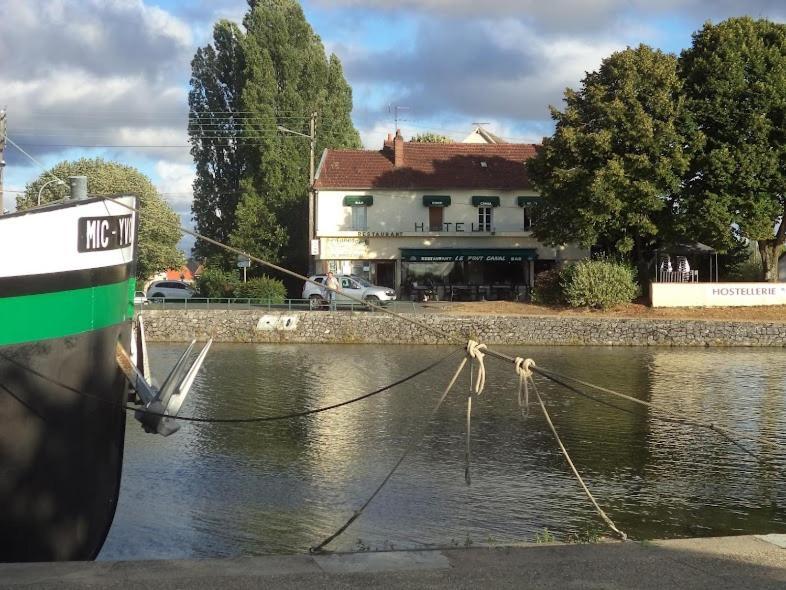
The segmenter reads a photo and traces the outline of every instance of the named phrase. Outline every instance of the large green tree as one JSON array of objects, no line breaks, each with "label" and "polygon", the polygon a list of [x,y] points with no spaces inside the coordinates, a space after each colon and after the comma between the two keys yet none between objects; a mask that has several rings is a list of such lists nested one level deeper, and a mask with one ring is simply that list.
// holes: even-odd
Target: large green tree
[{"label": "large green tree", "polygon": [[707,141],[694,160],[680,208],[686,226],[700,239],[722,249],[728,249],[738,236],[757,241],[764,267],[763,275],[766,280],[777,280],[778,257],[786,243],[786,228],[782,222],[786,203],[786,26],[768,21],[745,17],[729,19],[716,25],[708,23],[693,36],[692,46],[683,52],[679,61],[688,107]]},{"label": "large green tree", "polygon": [[65,179],[70,176],[87,176],[88,195],[107,195],[132,194],[139,198],[140,215],[139,220],[137,278],[145,280],[157,272],[170,268],[179,268],[183,263],[183,254],[176,248],[180,237],[178,216],[160,196],[149,178],[132,167],[98,158],[85,159],[65,161],[56,165],[25,186],[25,194],[17,198],[17,207],[20,211],[37,205],[39,191],[41,191],[41,204],[64,198],[68,195],[68,187],[54,182],[43,186],[55,178]]},{"label": "large green tree", "polygon": [[[243,85],[245,65],[245,52],[242,45],[244,36],[237,25],[223,19],[214,26],[213,43],[198,49],[192,61],[191,89],[189,93],[189,119],[188,130],[196,171],[193,192],[192,212],[196,231],[221,242],[227,242],[235,224],[235,213],[240,197],[240,184],[244,170],[244,143],[241,138],[245,126],[240,98]],[[226,253],[213,244],[197,239],[193,251],[197,256],[223,259]]]},{"label": "large green tree", "polygon": [[[225,130],[233,139],[224,142],[231,147],[221,155],[231,157],[237,174],[235,187],[224,197],[209,171],[217,167],[217,149],[200,152],[206,160],[201,169],[198,162],[196,186],[202,186],[212,199],[195,196],[194,217],[198,228],[215,232],[206,235],[222,241],[229,240],[238,247],[261,249],[270,259],[304,271],[308,252],[307,221],[309,166],[309,142],[306,138],[278,130],[279,126],[308,136],[311,113],[317,113],[316,138],[317,159],[325,147],[360,147],[359,136],[351,121],[352,92],[344,77],[340,62],[335,55],[327,56],[323,45],[306,20],[299,3],[294,0],[250,0],[242,31],[232,25],[232,38],[240,41],[230,47],[242,52],[235,62],[242,63],[242,71],[222,69],[215,65],[232,59],[226,43],[218,44],[219,35],[214,34],[214,44],[200,50],[194,60],[190,102],[192,112],[215,113],[217,109],[238,113]],[[192,122],[191,145],[200,144],[210,129],[195,127]],[[219,100],[195,102],[211,87],[220,87]],[[214,220],[215,209],[220,209],[222,234],[213,230],[220,224]],[[229,30],[229,23],[219,23],[216,29]],[[203,58],[213,53],[213,66]]]},{"label": "large green tree", "polygon": [[689,126],[684,116],[684,102],[674,56],[641,44],[613,54],[604,60],[598,70],[587,74],[578,90],[565,90],[565,111],[550,108],[556,127],[553,136],[545,139],[541,150],[527,165],[531,179],[544,198],[535,231],[538,238],[552,244],[576,241],[587,247],[597,243],[607,244],[636,263],[640,273],[646,272],[650,250],[669,226],[670,204],[689,165]]}]

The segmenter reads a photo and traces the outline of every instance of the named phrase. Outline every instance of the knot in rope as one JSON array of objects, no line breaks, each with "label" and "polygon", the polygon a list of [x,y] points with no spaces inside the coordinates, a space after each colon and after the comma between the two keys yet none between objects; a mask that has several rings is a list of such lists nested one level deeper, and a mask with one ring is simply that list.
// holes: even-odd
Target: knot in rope
[{"label": "knot in rope", "polygon": [[485,368],[484,361],[486,345],[470,339],[467,343],[466,349],[468,356],[478,363],[478,369],[474,384],[474,392],[477,396],[481,394],[485,385]]},{"label": "knot in rope", "polygon": [[519,377],[518,400],[518,404],[523,416],[529,416],[529,390],[528,383],[533,377],[532,367],[536,366],[534,361],[530,358],[525,359],[521,357],[515,357],[515,371]]},{"label": "knot in rope", "polygon": [[521,379],[531,378],[533,374],[531,368],[536,365],[533,359],[529,358],[525,359],[521,357],[515,357],[515,368],[516,372]]}]

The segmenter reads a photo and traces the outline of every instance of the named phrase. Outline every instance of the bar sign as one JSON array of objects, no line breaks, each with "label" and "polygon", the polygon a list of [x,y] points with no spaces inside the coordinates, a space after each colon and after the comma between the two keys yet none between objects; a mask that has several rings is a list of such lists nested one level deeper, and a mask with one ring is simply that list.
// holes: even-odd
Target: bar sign
[{"label": "bar sign", "polygon": [[119,216],[83,217],[78,219],[78,252],[87,252],[111,250],[131,246],[133,241],[132,214]]}]

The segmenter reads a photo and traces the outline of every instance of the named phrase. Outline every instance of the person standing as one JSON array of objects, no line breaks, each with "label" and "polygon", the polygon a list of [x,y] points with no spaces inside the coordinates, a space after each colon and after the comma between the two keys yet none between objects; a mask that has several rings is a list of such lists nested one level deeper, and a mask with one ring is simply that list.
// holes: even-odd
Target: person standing
[{"label": "person standing", "polygon": [[326,297],[328,301],[329,305],[329,310],[333,312],[336,308],[335,300],[336,298],[336,292],[339,288],[339,281],[334,275],[332,271],[327,272],[327,277],[325,281],[326,293]]}]

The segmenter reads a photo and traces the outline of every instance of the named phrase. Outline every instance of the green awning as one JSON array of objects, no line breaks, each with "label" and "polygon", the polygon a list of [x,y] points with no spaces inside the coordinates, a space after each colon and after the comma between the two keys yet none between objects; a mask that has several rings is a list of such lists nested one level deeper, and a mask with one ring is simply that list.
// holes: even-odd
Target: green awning
[{"label": "green awning", "polygon": [[463,261],[476,262],[520,262],[537,259],[537,249],[516,249],[498,248],[476,249],[409,249],[401,248],[402,262],[459,262]]},{"label": "green awning", "polygon": [[451,196],[423,196],[423,205],[429,207],[446,207],[451,205]]},{"label": "green awning", "polygon": [[539,205],[542,201],[542,197],[530,196],[518,196],[517,199],[517,205],[520,207]]},{"label": "green awning", "polygon": [[373,196],[345,196],[343,200],[343,206],[369,206],[373,205]]},{"label": "green awning", "polygon": [[500,206],[500,197],[496,196],[472,196],[471,201],[472,205],[476,207],[496,207]]}]

